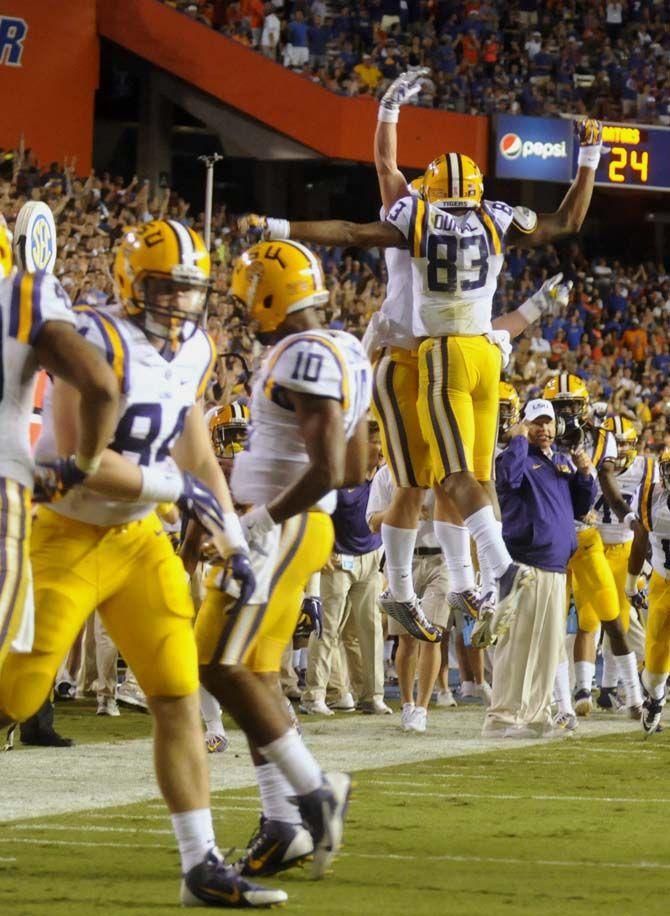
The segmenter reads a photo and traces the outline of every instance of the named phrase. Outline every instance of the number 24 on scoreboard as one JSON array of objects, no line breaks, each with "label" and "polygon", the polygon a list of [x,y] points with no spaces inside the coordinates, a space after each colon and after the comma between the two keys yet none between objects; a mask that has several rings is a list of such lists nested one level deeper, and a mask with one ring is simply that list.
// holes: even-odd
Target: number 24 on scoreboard
[{"label": "number 24 on scoreboard", "polygon": [[639,151],[635,149],[628,149],[622,146],[612,146],[609,157],[606,157],[608,180],[614,183],[623,183],[626,179],[625,171],[628,166],[637,176],[637,180],[643,183],[648,182],[649,162],[649,153],[645,151]]}]

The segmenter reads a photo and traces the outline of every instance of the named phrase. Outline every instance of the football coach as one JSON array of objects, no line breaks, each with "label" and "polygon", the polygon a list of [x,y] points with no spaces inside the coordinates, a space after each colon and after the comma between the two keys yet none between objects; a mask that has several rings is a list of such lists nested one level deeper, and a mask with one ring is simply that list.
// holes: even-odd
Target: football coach
[{"label": "football coach", "polygon": [[494,653],[492,698],[483,729],[486,737],[531,738],[554,734],[550,706],[555,675],[565,635],[566,605],[566,570],[568,562],[577,545],[573,518],[586,515],[596,498],[595,474],[590,458],[581,447],[568,454],[555,447],[556,421],[553,405],[543,398],[527,402],[522,421],[512,428],[510,442],[496,460],[496,483],[502,518],[504,540],[513,559],[536,569],[535,581],[520,594],[518,610],[510,628],[497,642]]}]

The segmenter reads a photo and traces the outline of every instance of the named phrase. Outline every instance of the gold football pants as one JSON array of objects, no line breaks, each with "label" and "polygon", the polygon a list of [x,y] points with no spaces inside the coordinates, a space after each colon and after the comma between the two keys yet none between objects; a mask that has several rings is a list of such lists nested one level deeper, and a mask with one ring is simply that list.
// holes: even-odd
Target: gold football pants
[{"label": "gold football pants", "polygon": [[599,532],[594,526],[577,532],[578,548],[571,558],[568,566],[569,580],[574,598],[580,629],[585,632],[595,632],[601,622],[614,620],[619,616],[620,608],[618,591],[614,575],[605,555],[604,546]]},{"label": "gold football pants", "polygon": [[0,477],[0,671],[21,621],[29,579],[29,551],[31,520],[31,493],[26,487],[11,479]]}]

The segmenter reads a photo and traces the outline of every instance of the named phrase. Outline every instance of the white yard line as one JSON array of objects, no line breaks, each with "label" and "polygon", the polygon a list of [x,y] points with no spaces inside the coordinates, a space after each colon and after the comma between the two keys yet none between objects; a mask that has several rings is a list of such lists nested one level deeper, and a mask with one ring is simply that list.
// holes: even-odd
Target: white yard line
[{"label": "white yard line", "polygon": [[[82,745],[62,750],[32,748],[0,754],[0,822],[124,805],[160,798],[152,770],[150,738],[131,741]],[[431,709],[428,734],[408,735],[399,729],[399,717],[338,717],[316,722],[303,720],[306,741],[325,769],[361,770],[478,754],[487,754],[547,743],[543,741],[522,742],[499,739],[483,739],[480,733],[483,717],[482,707],[473,707],[455,714]],[[213,793],[225,790],[255,788],[255,780],[246,745],[240,733],[231,732],[231,746],[225,754],[209,756]],[[591,720],[580,725],[579,735],[586,738],[613,733],[635,731],[636,725],[627,721]],[[227,796],[229,802],[255,802],[254,794]],[[589,746],[578,739],[568,741],[576,756]],[[454,773],[444,770],[438,776],[468,780],[468,773]],[[566,743],[553,740],[552,748],[570,753]],[[412,776],[406,765],[402,775]],[[418,778],[427,776],[417,771]]]}]

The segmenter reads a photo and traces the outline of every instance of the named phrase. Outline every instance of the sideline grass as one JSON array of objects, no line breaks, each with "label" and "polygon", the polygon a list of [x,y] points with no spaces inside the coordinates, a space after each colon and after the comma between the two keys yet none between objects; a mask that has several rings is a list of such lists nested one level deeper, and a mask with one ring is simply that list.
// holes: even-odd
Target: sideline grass
[{"label": "sideline grass", "polygon": [[[647,744],[637,733],[592,739],[568,740],[496,753],[427,761],[359,772],[343,853],[336,865],[336,874],[322,883],[308,882],[306,872],[288,873],[271,882],[288,890],[290,910],[306,914],[380,916],[456,913],[460,916],[497,916],[501,914],[622,914],[666,912],[670,867],[670,838],[666,826],[670,811],[667,767],[670,760],[670,740],[666,734]],[[96,916],[103,913],[154,916],[177,912],[178,861],[167,817],[158,801],[0,825],[0,912],[20,916]],[[257,822],[256,790],[240,789],[214,793],[216,830],[222,847],[243,845]],[[35,790],[48,791],[47,781]]]}]

